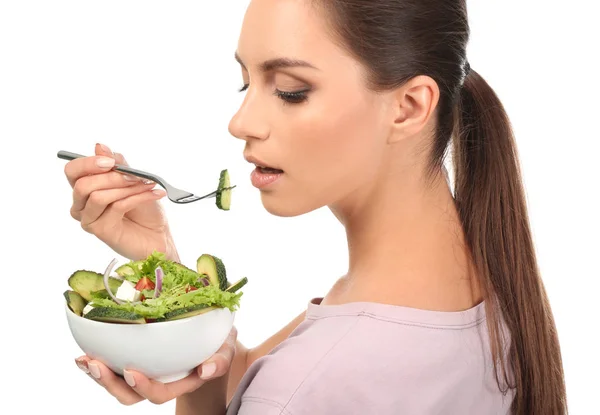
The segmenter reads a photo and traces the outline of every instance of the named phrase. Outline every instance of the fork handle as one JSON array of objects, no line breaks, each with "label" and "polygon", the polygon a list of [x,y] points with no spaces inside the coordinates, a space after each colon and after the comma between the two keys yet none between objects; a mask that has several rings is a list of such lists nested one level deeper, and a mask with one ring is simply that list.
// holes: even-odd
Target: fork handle
[{"label": "fork handle", "polygon": [[[163,181],[160,177],[150,173],[140,170],[132,168],[127,166],[116,164],[113,169],[120,172],[127,173],[132,175],[150,180],[163,185]],[[87,157],[86,156],[71,152],[62,150],[57,153],[57,157],[61,159],[70,160]]]}]

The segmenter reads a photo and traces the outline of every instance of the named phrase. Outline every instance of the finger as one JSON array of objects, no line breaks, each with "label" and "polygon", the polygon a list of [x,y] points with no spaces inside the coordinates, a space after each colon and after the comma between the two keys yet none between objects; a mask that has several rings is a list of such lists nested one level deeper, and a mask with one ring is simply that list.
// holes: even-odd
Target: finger
[{"label": "finger", "polygon": [[96,143],[95,148],[95,154],[99,156],[103,156],[115,158],[113,152],[107,145],[99,143]]},{"label": "finger", "polygon": [[114,157],[117,162],[117,164],[126,165],[124,166],[129,166],[129,165],[122,153],[114,153]]},{"label": "finger", "polygon": [[198,372],[201,378],[205,380],[225,375],[229,370],[235,354],[237,335],[237,330],[234,326],[223,344],[216,353],[198,368]]},{"label": "finger", "polygon": [[89,362],[91,359],[88,357],[84,355],[74,360],[79,368],[85,373],[89,376],[89,378],[93,380],[98,384],[102,386],[100,382],[91,374],[88,366]]},{"label": "finger", "polygon": [[121,403],[125,405],[131,405],[144,400],[144,398],[131,389],[122,378],[121,378],[101,363],[93,360],[86,356],[82,356],[76,359],[76,363],[79,368],[97,383],[102,386]]},{"label": "finger", "polygon": [[[81,225],[84,229],[91,224],[97,221],[106,210],[110,204],[114,203],[122,199],[148,191],[155,185],[151,184],[139,184],[134,186],[126,188],[102,190],[92,192],[85,207],[80,213],[81,220],[80,218]],[[122,217],[116,219],[120,220]]]},{"label": "finger", "polygon": [[89,374],[88,363],[88,362],[90,359],[86,356],[81,356],[75,359],[75,361],[78,368],[82,370],[84,373]]},{"label": "finger", "polygon": [[91,193],[100,190],[129,187],[143,182],[136,177],[122,174],[113,171],[101,174],[96,174],[79,178],[73,187],[73,201],[71,209],[71,216],[78,220],[80,219],[79,212],[84,209]]},{"label": "finger", "polygon": [[94,174],[105,173],[114,167],[115,163],[115,159],[103,156],[92,156],[88,157],[84,157],[75,159],[68,162],[65,166],[64,171],[71,187],[74,187],[76,182],[82,177]]},{"label": "finger", "polygon": [[199,378],[196,370],[183,379],[170,383],[166,384],[150,379],[138,372],[131,370],[124,370],[124,378],[128,385],[139,395],[146,399],[150,402],[158,405],[163,404],[182,395],[192,392],[202,386],[206,381]]},{"label": "finger", "polygon": [[[200,378],[201,369],[199,368],[185,378],[178,381],[167,384],[154,381],[135,371],[124,371],[124,377],[126,381],[137,393],[153,403],[158,404],[162,404],[184,394],[194,391],[209,380]],[[237,336],[237,329],[233,327],[227,339],[218,351],[207,361],[216,364],[216,371],[212,374],[212,378],[224,375],[228,371],[235,352],[235,347]]]},{"label": "finger", "polygon": [[[115,152],[114,154],[114,158],[115,158],[117,164],[125,166],[129,166],[129,165],[124,156],[120,153]],[[137,176],[129,176],[143,182],[148,183],[153,181],[148,179],[144,179]]]},{"label": "finger", "polygon": [[98,361],[94,360],[90,360],[88,363],[88,368],[92,377],[123,405],[132,405],[145,399],[127,385],[124,379],[117,375],[105,365]]},{"label": "finger", "polygon": [[[124,215],[133,209],[148,202],[152,202],[158,200],[166,195],[166,191],[158,189],[150,191],[148,190],[152,188],[153,184],[144,184],[139,186],[142,191],[124,198],[112,197],[115,201],[107,205],[104,201],[92,202],[99,206],[95,212],[101,211],[101,206],[107,206],[102,211],[100,215],[94,219],[91,217],[82,218],[82,226],[87,231],[91,233],[95,233],[97,227],[117,223],[123,219]],[[123,191],[135,190],[139,187],[137,185],[135,188],[125,189]],[[84,210],[87,216],[87,208]],[[98,196],[99,199],[104,196]]]},{"label": "finger", "polygon": [[96,155],[103,156],[111,157],[115,159],[117,164],[123,165],[125,166],[129,166],[128,162],[124,158],[123,154],[114,152],[107,146],[103,144],[97,143],[95,149]]}]

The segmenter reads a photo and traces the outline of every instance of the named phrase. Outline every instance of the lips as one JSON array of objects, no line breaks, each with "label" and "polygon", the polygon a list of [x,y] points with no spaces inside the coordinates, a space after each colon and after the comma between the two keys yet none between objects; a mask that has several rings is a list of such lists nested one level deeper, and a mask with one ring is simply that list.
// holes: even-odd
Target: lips
[{"label": "lips", "polygon": [[254,164],[259,171],[264,174],[279,174],[284,171],[276,166],[271,165],[266,162],[259,159],[253,156],[245,156],[245,158],[249,163]]},{"label": "lips", "polygon": [[266,174],[278,174],[283,173],[283,170],[279,169],[272,168],[268,167],[257,166],[257,168],[261,173]]}]

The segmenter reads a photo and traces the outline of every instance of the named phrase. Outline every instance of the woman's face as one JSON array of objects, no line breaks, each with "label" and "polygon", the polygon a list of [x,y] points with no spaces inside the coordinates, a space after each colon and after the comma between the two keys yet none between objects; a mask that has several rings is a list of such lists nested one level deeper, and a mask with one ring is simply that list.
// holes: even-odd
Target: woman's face
[{"label": "woman's face", "polygon": [[[241,65],[244,85],[248,85],[243,103],[230,122],[229,129],[232,135],[246,141],[244,156],[256,159],[254,163],[283,170],[279,175],[257,175],[256,180],[278,179],[260,188],[263,205],[270,213],[281,216],[295,216],[323,207],[342,203],[354,194],[365,194],[375,178],[386,147],[386,133],[390,130],[385,120],[389,113],[383,97],[365,88],[362,69],[358,63],[334,43],[328,34],[326,21],[321,13],[306,0],[252,0],[245,15],[236,54]],[[289,66],[291,61],[303,61],[305,66]]]}]

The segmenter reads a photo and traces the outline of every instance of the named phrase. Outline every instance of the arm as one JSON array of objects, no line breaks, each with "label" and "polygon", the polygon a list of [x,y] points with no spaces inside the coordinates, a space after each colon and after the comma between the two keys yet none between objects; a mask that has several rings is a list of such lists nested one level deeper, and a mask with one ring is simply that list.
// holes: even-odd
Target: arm
[{"label": "arm", "polygon": [[222,376],[212,379],[193,392],[181,396],[176,399],[176,404],[175,415],[226,415],[227,398],[226,390],[229,377],[229,373]]},{"label": "arm", "polygon": [[305,312],[303,312],[274,335],[258,346],[250,349],[243,346],[240,342],[236,340],[236,350],[228,373],[220,377],[211,380],[194,391],[176,398],[176,415],[225,415],[227,405],[233,396],[243,376],[248,368],[254,361],[270,352],[274,347],[278,345],[304,320]]},{"label": "arm", "polygon": [[305,310],[278,332],[258,346],[254,348],[249,349],[245,347],[238,341],[236,343],[236,352],[231,367],[227,389],[227,403],[231,400],[243,376],[250,365],[259,358],[267,354],[289,336],[294,329],[304,320],[305,316]]}]

